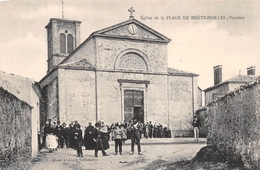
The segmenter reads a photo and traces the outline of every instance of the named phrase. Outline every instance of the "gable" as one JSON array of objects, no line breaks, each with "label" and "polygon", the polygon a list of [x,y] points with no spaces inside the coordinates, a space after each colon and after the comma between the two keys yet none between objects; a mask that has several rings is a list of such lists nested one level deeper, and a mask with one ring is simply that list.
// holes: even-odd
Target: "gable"
[{"label": "gable", "polygon": [[135,19],[131,19],[126,21],[104,29],[94,32],[93,35],[99,36],[103,36],[108,37],[133,39],[150,41],[165,42],[167,43],[170,42],[170,39],[154,30],[140,22]]},{"label": "gable", "polygon": [[[97,39],[94,37],[99,37],[111,40],[112,39],[117,39],[115,40],[121,39],[125,40],[144,41],[150,43],[150,44],[161,43],[165,44],[170,42],[171,40],[170,39],[154,30],[140,22],[135,19],[129,19],[129,20],[103,29],[98,31],[93,32],[86,40],[82,43],[69,55],[62,61],[61,61],[60,65],[65,64],[72,61],[78,61],[84,58],[85,58],[93,65],[97,64],[95,58],[97,57],[95,52],[96,48],[97,43],[96,45]],[[160,55],[163,56],[160,62],[155,61],[157,66],[158,64],[159,63],[166,62],[167,55],[165,51],[160,50]],[[79,63],[79,65],[73,66],[62,66],[60,67],[72,68],[72,67],[76,68],[76,67],[80,69],[81,67],[82,62]],[[102,47],[100,45],[98,49]],[[135,28],[131,27],[134,25]]]},{"label": "gable", "polygon": [[154,34],[144,29],[138,25],[134,24],[128,24],[106,32],[103,34],[107,35],[122,36],[127,37],[148,39],[158,40],[162,40],[161,38]]},{"label": "gable", "polygon": [[80,60],[75,62],[62,64],[59,65],[59,68],[76,69],[81,69],[92,70],[96,69],[85,59]]}]

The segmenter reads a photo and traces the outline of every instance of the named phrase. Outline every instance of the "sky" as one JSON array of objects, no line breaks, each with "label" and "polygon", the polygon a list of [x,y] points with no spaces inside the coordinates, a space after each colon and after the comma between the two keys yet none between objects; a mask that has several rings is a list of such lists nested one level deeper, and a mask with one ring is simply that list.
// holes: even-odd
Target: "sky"
[{"label": "sky", "polygon": [[[198,81],[199,86],[203,89],[212,86],[214,82],[213,71],[213,67],[217,65],[222,65],[223,81],[240,74],[247,75],[246,69],[251,66],[256,66],[256,75],[260,75],[260,1],[242,1],[238,0],[228,1],[218,0],[212,1],[190,0],[121,0],[63,0],[64,8],[64,19],[83,21],[81,22],[81,43],[93,32],[111,26],[129,19],[129,14],[128,9],[131,7],[135,8],[134,17],[138,20],[162,34],[171,39],[171,41],[168,45],[168,67],[174,68],[199,74]],[[0,70],[33,79],[38,82],[46,75],[47,69],[47,33],[45,27],[48,23],[50,18],[62,18],[62,6],[61,0],[0,0]]]}]

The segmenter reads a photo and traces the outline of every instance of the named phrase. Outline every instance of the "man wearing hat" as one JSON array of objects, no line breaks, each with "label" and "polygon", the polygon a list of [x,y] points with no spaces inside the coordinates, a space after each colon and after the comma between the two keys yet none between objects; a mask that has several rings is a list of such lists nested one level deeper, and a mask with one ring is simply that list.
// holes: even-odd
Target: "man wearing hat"
[{"label": "man wearing hat", "polygon": [[75,141],[74,139],[76,146],[77,152],[77,156],[79,157],[83,157],[82,148],[82,129],[81,131],[80,126],[81,125],[77,124],[76,123],[74,133],[74,137]]},{"label": "man wearing hat", "polygon": [[200,121],[196,115],[195,114],[193,121],[192,126],[193,124],[194,136],[194,141],[200,141],[198,140],[199,136],[199,129],[201,126],[201,125]]},{"label": "man wearing hat", "polygon": [[75,146],[75,144],[74,140],[75,142],[74,137],[74,121],[70,121],[72,122],[69,124],[69,148],[73,148],[74,150]]},{"label": "man wearing hat", "polygon": [[131,151],[130,155],[133,155],[134,153],[134,144],[136,143],[138,147],[138,154],[141,155],[142,155],[141,151],[140,140],[140,134],[139,130],[140,126],[136,119],[134,119],[133,122],[132,126],[130,127],[131,131]]},{"label": "man wearing hat", "polygon": [[55,133],[58,138],[58,146],[59,148],[63,148],[64,140],[64,139],[62,135],[63,127],[60,123],[60,121],[57,121],[57,126],[55,128]]},{"label": "man wearing hat", "polygon": [[77,119],[76,121],[75,119],[73,127],[75,128],[76,126],[80,125]]},{"label": "man wearing hat", "polygon": [[69,147],[69,129],[70,131],[69,127],[66,127],[67,124],[64,122],[62,124],[63,129],[62,127],[62,134],[63,140],[65,143],[67,150]]}]

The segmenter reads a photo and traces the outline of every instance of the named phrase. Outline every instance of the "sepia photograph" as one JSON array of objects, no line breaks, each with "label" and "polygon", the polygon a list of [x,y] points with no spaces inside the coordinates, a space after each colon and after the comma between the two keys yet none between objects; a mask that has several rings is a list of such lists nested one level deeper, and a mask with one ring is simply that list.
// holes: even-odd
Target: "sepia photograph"
[{"label": "sepia photograph", "polygon": [[229,170],[260,169],[260,30],[260,1],[228,0],[111,0],[107,1],[99,0],[0,0],[0,155],[0,169],[9,170],[19,169],[38,170],[54,169],[71,170],[119,169],[162,170],[211,170],[224,169]]}]

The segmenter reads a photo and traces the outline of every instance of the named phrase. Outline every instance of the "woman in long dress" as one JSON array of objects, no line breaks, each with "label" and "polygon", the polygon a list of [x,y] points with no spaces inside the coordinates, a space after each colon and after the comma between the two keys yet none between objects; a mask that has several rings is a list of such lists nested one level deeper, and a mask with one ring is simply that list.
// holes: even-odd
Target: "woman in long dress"
[{"label": "woman in long dress", "polygon": [[89,121],[89,125],[85,130],[84,137],[84,141],[85,149],[88,150],[94,150],[96,146],[96,142],[92,139],[94,139],[95,127],[91,125],[93,124],[90,122]]},{"label": "woman in long dress", "polygon": [[50,123],[49,128],[50,126],[49,132],[50,133],[46,135],[46,148],[49,149],[50,152],[55,151],[53,150],[57,149],[58,145],[58,138],[55,134],[54,136],[54,125]]}]

